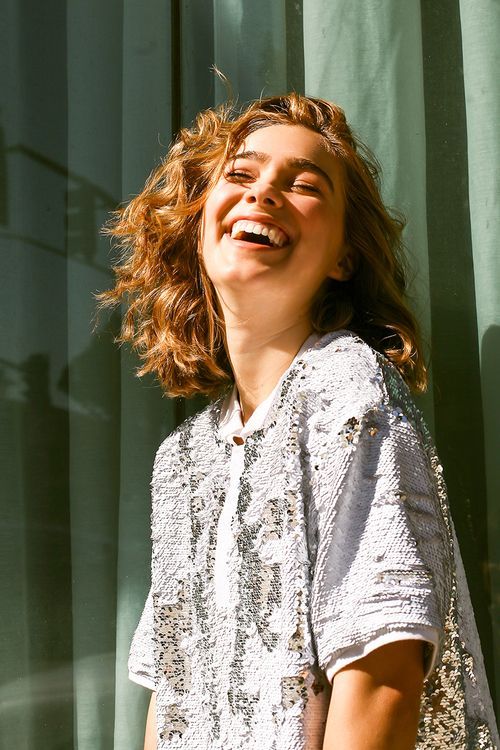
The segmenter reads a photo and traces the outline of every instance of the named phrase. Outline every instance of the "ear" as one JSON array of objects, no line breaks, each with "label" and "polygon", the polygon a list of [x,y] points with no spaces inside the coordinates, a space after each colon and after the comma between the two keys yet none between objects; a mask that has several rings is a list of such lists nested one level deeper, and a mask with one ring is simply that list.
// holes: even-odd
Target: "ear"
[{"label": "ear", "polygon": [[336,261],[332,269],[328,275],[329,278],[332,278],[338,281],[348,281],[353,275],[357,266],[355,254],[351,247],[346,245],[342,250],[340,256]]}]

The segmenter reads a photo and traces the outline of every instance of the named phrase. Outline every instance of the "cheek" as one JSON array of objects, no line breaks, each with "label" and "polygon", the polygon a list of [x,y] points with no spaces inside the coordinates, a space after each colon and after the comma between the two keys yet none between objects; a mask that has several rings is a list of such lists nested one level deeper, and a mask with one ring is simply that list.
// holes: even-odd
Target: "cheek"
[{"label": "cheek", "polygon": [[213,224],[215,216],[214,203],[213,195],[211,194],[208,198],[205,204],[202,215],[202,236],[204,236],[205,232],[210,230]]},{"label": "cheek", "polygon": [[230,184],[224,182],[216,185],[208,196],[205,205],[203,212],[206,224],[209,229],[215,226],[219,222],[223,220],[225,215],[237,199]]},{"label": "cheek", "polygon": [[199,233],[198,252],[207,273],[210,279],[215,269],[217,254],[216,248],[219,236],[219,228],[217,207],[216,203],[213,199],[209,198],[206,203],[201,217]]},{"label": "cheek", "polygon": [[[308,239],[315,244],[326,245],[335,244],[344,236],[344,225],[342,213],[334,210],[328,211],[322,210],[311,211],[308,215],[304,217],[304,225],[306,228]],[[317,242],[320,237],[321,239],[320,243]]]},{"label": "cheek", "polygon": [[204,260],[208,252],[213,245],[217,237],[218,217],[218,207],[217,196],[212,192],[207,199],[202,213],[200,225],[199,238],[199,247]]},{"label": "cheek", "polygon": [[203,217],[200,229],[198,247],[198,255],[206,270],[208,272],[211,264],[210,257],[210,248],[214,245],[213,240],[211,240],[211,234],[210,229],[207,225],[205,217]]}]

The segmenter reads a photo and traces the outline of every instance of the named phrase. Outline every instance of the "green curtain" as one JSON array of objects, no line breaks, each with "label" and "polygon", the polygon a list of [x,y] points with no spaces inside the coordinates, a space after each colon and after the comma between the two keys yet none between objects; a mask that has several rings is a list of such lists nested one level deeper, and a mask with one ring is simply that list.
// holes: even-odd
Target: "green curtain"
[{"label": "green curtain", "polygon": [[154,453],[161,439],[198,404],[165,400],[153,379],[135,379],[136,359],[112,343],[119,322],[116,314],[93,333],[94,293],[111,285],[109,242],[98,233],[110,210],[137,192],[181,125],[189,123],[198,110],[222,101],[227,93],[209,69],[214,62],[229,78],[240,101],[293,89],[333,100],[345,108],[350,122],[383,163],[383,197],[407,215],[406,238],[412,272],[411,296],[432,353],[432,385],[421,404],[435,436],[450,491],[451,504],[470,585],[492,690],[500,667],[500,461],[498,373],[500,369],[499,137],[500,4],[495,0],[174,0],[83,0],[35,2],[6,0],[0,42],[3,84],[0,89],[1,391],[0,654],[0,748],[22,750],[140,750],[149,692],[126,679],[127,650],[146,595],[150,563],[149,484]]}]

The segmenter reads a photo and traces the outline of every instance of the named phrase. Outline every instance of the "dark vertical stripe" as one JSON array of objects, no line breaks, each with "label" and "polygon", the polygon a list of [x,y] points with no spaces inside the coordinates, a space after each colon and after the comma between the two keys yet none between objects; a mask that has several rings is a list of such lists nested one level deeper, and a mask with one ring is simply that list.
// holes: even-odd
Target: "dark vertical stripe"
[{"label": "dark vertical stripe", "polygon": [[[171,0],[171,95],[172,99],[171,108],[171,124],[172,140],[174,140],[181,127],[182,115],[182,81],[181,58],[182,43],[181,40],[181,11],[180,0]],[[175,425],[179,425],[186,417],[186,412],[184,399],[176,398],[173,401]]]},{"label": "dark vertical stripe", "polygon": [[7,156],[5,138],[3,124],[0,122],[0,224],[7,227],[8,221],[7,183],[8,178],[7,167]]},{"label": "dark vertical stripe", "polygon": [[172,104],[171,108],[172,116],[172,137],[173,139],[181,126],[182,106],[182,81],[181,58],[181,9],[180,0],[171,0],[171,88]]},{"label": "dark vertical stripe", "polygon": [[214,35],[214,13],[213,4],[204,0],[191,0],[182,5],[182,27],[181,50],[182,82],[182,123],[187,124],[191,123],[199,111],[211,107],[215,104],[215,88],[216,76],[212,68],[215,62]]},{"label": "dark vertical stripe", "polygon": [[299,93],[304,93],[305,85],[304,58],[303,19],[303,0],[286,0],[286,44],[287,84],[287,91],[293,90]]},{"label": "dark vertical stripe", "polygon": [[427,153],[427,208],[432,326],[432,361],[435,389],[436,442],[445,470],[453,516],[461,547],[491,684],[493,678],[491,624],[488,612],[489,598],[485,469],[482,406],[472,248],[468,196],[467,138],[459,0],[421,0],[424,70],[425,112]]},{"label": "dark vertical stripe", "polygon": [[[26,633],[26,642],[21,646],[19,663],[15,659],[16,636],[11,642],[7,662],[12,673],[19,669],[17,678],[26,681],[26,695],[12,710],[20,724],[29,726],[31,750],[46,750],[56,746],[55,736],[73,746],[73,663],[72,566],[70,527],[69,418],[67,395],[60,393],[59,403],[54,402],[51,382],[58,366],[45,347],[44,336],[38,345],[33,339],[33,332],[53,324],[52,305],[59,309],[58,321],[51,331],[53,344],[61,361],[67,361],[68,319],[67,275],[64,253],[68,134],[67,111],[67,20],[65,3],[34,4],[24,0],[17,5],[17,25],[12,34],[18,48],[17,108],[20,118],[15,132],[12,185],[23,185],[25,203],[20,217],[20,197],[12,199],[12,209],[20,228],[20,245],[31,261],[25,270],[28,298],[21,302],[33,311],[30,336],[22,326],[19,354],[26,352],[18,367],[19,378],[23,386],[23,400],[12,402],[9,410],[17,424],[18,478],[23,504],[18,517],[24,530],[25,558],[19,569],[13,557],[8,562],[10,574],[16,580],[18,570],[22,571],[24,579],[14,599],[8,603],[10,617],[18,618],[15,600],[24,596],[27,620],[18,622],[19,633]],[[44,234],[51,238],[46,244],[58,252],[47,261],[53,265],[49,282],[44,271],[44,250],[33,252],[31,238],[37,239]],[[34,209],[29,198],[35,186],[40,201]],[[53,217],[48,229],[43,223],[43,214]],[[56,692],[62,697],[58,702],[53,699]],[[14,311],[21,301],[16,300],[12,306]],[[17,684],[11,673],[10,685]],[[41,688],[47,699],[40,699]]]}]

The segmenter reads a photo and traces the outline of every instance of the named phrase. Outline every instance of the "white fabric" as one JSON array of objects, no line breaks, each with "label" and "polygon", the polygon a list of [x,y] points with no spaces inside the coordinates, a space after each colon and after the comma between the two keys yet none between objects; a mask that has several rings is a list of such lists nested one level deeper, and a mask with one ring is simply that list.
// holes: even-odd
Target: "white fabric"
[{"label": "white fabric", "polygon": [[439,638],[439,631],[435,628],[424,626],[419,626],[412,629],[382,632],[380,636],[374,638],[364,644],[345,649],[335,657],[331,658],[325,671],[328,679],[332,683],[335,675],[343,668],[383,646],[390,643],[403,640],[418,640],[427,642],[430,647],[430,655],[425,654],[425,679],[429,676],[433,670],[436,662]]},{"label": "white fabric", "polygon": [[242,421],[241,410],[236,385],[232,390],[221,410],[219,426],[219,435],[230,443],[232,448],[230,467],[230,482],[218,527],[215,567],[215,586],[217,607],[222,608],[230,605],[229,597],[228,558],[234,539],[231,528],[231,522],[236,509],[239,481],[243,470],[244,452],[243,444],[236,444],[233,438],[237,437],[245,441],[248,436],[262,427],[270,408],[283,381],[296,360],[300,356],[319,339],[319,334],[313,333],[304,342],[290,365],[280,378],[273,390],[255,410],[244,425]]},{"label": "white fabric", "polygon": [[[500,746],[478,638],[453,529],[441,468],[430,436],[402,378],[391,364],[349,331],[327,333],[292,363],[259,429],[246,435],[235,514],[229,514],[236,544],[229,545],[229,607],[217,607],[215,565],[219,519],[227,499],[234,442],[220,437],[222,398],[182,424],[159,446],[152,476],[152,584],[130,651],[130,672],[153,682],[157,696],[157,750],[225,750],[229,747],[251,750],[320,750],[332,690],[324,672],[354,647],[358,658],[386,635],[430,627],[440,633],[436,666],[424,684],[417,744],[418,750],[492,750]],[[237,458],[233,470],[240,475]]]},{"label": "white fabric", "polygon": [[155,685],[154,681],[149,677],[138,674],[129,670],[128,675],[129,679],[139,685],[153,691],[155,690]]},{"label": "white fabric", "polygon": [[137,629],[137,631],[144,633],[144,637],[136,642],[135,647],[129,656],[128,671],[129,679],[144,687],[155,691],[155,683],[154,676],[155,672],[154,657],[154,653],[151,647],[153,640],[153,604],[151,592],[150,591],[145,603]]},{"label": "white fabric", "polygon": [[[216,603],[220,610],[235,605],[230,602],[228,567],[230,551],[235,542],[231,527],[231,522],[236,509],[240,476],[243,470],[244,446],[233,441],[235,437],[245,440],[251,434],[262,427],[272,404],[285,378],[297,359],[321,338],[314,332],[305,341],[291,363],[269,395],[255,410],[247,422],[243,424],[236,385],[221,408],[219,435],[232,444],[230,468],[230,483],[223,510],[219,519],[215,563],[215,587]],[[435,628],[422,626],[392,631],[382,631],[378,636],[366,643],[347,648],[331,658],[325,671],[330,683],[338,671],[382,646],[392,642],[404,640],[421,640],[427,642],[431,648],[426,650],[425,667],[425,678],[431,673],[435,665],[438,651],[439,631]]]}]

